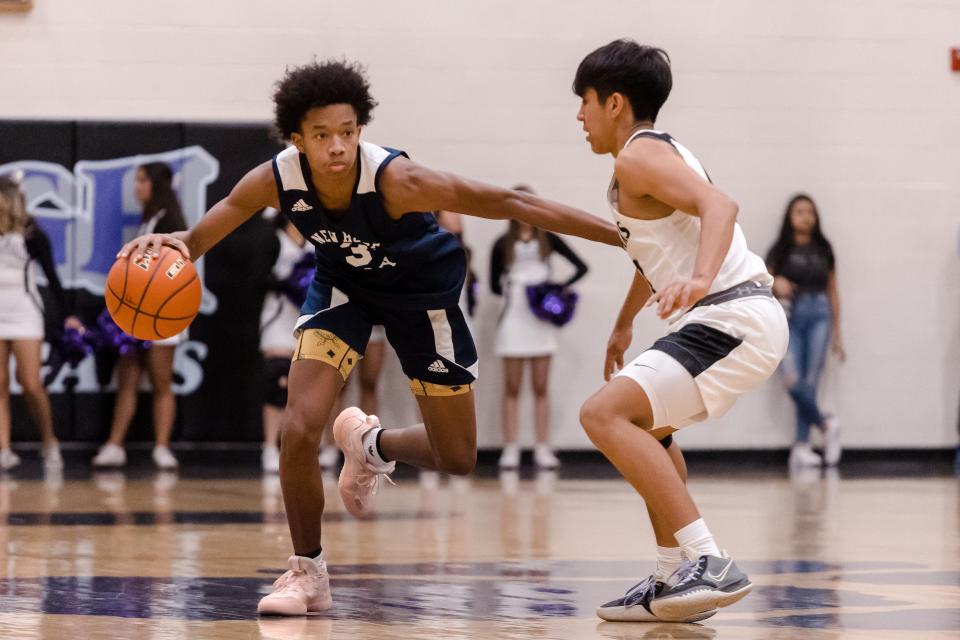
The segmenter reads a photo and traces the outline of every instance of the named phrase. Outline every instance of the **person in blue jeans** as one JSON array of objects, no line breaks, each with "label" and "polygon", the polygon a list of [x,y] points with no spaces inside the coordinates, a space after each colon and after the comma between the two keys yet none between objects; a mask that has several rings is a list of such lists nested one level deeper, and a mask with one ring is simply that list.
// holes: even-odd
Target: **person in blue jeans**
[{"label": "person in blue jeans", "polygon": [[[781,372],[796,407],[796,434],[790,457],[790,467],[803,466],[835,465],[840,460],[841,450],[838,418],[820,411],[817,401],[818,385],[830,345],[842,362],[845,354],[840,326],[840,306],[836,275],[835,259],[831,244],[823,234],[816,204],[808,194],[797,194],[787,204],[779,237],[767,255],[767,266],[775,278],[773,290],[788,312],[790,335],[789,350],[781,365]],[[811,426],[820,429],[823,437],[823,458],[811,446]]]}]

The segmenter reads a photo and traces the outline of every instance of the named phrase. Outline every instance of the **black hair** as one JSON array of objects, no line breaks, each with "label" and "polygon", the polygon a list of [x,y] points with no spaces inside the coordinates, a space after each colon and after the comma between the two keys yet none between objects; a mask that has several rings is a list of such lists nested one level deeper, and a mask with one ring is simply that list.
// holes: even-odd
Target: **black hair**
[{"label": "black hair", "polygon": [[588,89],[593,88],[602,104],[614,92],[623,94],[629,100],[635,119],[655,121],[672,88],[672,77],[669,56],[663,49],[640,44],[630,39],[618,39],[589,53],[578,66],[572,88],[575,94],[582,98]]},{"label": "black hair", "polygon": [[151,184],[151,192],[149,200],[144,204],[142,219],[145,223],[160,211],[165,211],[164,217],[166,222],[165,226],[174,226],[179,229],[185,229],[186,225],[182,210],[173,187],[173,172],[168,164],[161,162],[151,162],[140,165],[139,169],[143,170]]},{"label": "black hair", "polygon": [[811,242],[822,250],[827,257],[831,270],[834,264],[834,255],[831,244],[822,232],[819,212],[816,204],[812,197],[804,193],[800,193],[793,196],[787,203],[778,239],[771,248],[768,254],[766,262],[768,267],[773,274],[780,273],[790,250],[796,246],[795,232],[791,218],[791,211],[798,202],[808,202],[812,207],[815,220],[811,235]]},{"label": "black hair", "polygon": [[365,76],[365,70],[360,64],[343,60],[328,59],[288,69],[283,79],[278,82],[273,97],[275,108],[275,128],[282,139],[289,140],[292,134],[300,131],[302,121],[310,109],[337,104],[349,104],[355,110],[359,127],[368,124],[372,118],[372,112],[378,103],[371,96],[369,83]]}]

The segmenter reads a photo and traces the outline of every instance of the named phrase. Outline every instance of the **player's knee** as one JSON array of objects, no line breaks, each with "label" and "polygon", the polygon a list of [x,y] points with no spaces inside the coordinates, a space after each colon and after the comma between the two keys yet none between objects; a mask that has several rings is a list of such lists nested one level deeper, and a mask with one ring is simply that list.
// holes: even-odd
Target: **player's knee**
[{"label": "player's knee", "polygon": [[473,472],[476,466],[476,450],[469,451],[464,450],[459,452],[445,454],[439,457],[438,462],[439,471],[452,475],[467,475]]},{"label": "player's knee", "polygon": [[593,443],[602,449],[604,437],[608,432],[607,426],[613,417],[609,409],[598,393],[594,395],[587,399],[581,407],[579,416],[580,422],[584,430]]},{"label": "player's knee", "polygon": [[290,446],[292,452],[308,452],[312,455],[316,455],[315,451],[319,449],[322,429],[308,422],[302,415],[295,411],[287,411],[281,426],[281,437],[285,448]]}]

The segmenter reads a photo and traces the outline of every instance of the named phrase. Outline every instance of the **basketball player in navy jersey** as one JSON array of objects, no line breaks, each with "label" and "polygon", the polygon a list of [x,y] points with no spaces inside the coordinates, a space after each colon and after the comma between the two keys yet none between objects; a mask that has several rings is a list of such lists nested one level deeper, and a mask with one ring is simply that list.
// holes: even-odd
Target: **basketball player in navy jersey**
[{"label": "basketball player in navy jersey", "polygon": [[[643,497],[651,519],[658,548],[656,571],[621,597],[598,608],[599,617],[609,620],[646,621],[697,621],[746,596],[753,585],[718,546],[685,487],[686,469],[678,445],[672,441],[672,432],[691,423],[722,415],[740,396],[769,378],[786,352],[788,333],[784,312],[771,293],[772,279],[760,257],[750,251],[737,221],[738,205],[714,185],[696,157],[668,134],[654,130],[654,122],[671,89],[672,77],[668,56],[663,50],[619,39],[589,54],[579,65],[572,88],[582,101],[578,115],[593,151],[616,158],[608,198],[624,246],[635,267],[634,278],[609,340],[603,373],[608,383],[584,403],[580,419],[589,437]],[[627,366],[622,359],[632,340],[632,324],[640,309],[654,305],[660,318],[668,321],[668,332]]]},{"label": "basketball player in navy jersey", "polygon": [[274,584],[274,591],[259,602],[259,613],[295,616],[331,607],[329,583],[321,546],[321,519],[324,497],[317,455],[322,430],[340,389],[364,351],[373,325],[383,325],[419,404],[424,423],[406,428],[382,429],[376,416],[367,416],[354,406],[343,411],[334,422],[334,436],[346,457],[339,484],[345,507],[356,516],[369,514],[381,475],[392,472],[396,461],[453,474],[470,474],[476,462],[476,423],[472,385],[477,375],[477,352],[458,303],[466,271],[465,252],[456,238],[439,227],[431,211],[448,210],[493,219],[517,218],[537,227],[621,246],[616,227],[585,212],[524,193],[495,187],[417,165],[402,152],[360,140],[375,104],[359,65],[327,60],[293,69],[279,82],[274,97],[277,129],[291,146],[251,171],[189,231],[167,235],[146,235],[128,243],[119,255],[139,255],[169,244],[191,259],[199,258],[261,208],[274,206],[287,216],[316,249],[317,270],[296,328],[298,343],[288,377],[288,402],[282,427],[280,479],[294,551],[287,570]]}]

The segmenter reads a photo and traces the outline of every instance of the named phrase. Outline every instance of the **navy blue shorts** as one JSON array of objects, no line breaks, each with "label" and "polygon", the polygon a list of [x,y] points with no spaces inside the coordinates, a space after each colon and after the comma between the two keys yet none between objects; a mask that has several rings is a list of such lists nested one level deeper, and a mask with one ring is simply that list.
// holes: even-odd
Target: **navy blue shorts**
[{"label": "navy blue shorts", "polygon": [[433,310],[401,310],[384,308],[351,300],[334,287],[313,282],[309,288],[297,327],[298,332],[314,329],[330,332],[362,356],[369,340],[373,326],[384,325],[387,340],[396,352],[405,375],[412,380],[443,387],[466,386],[476,380],[478,372],[478,357],[473,339],[461,309],[457,306]]}]

